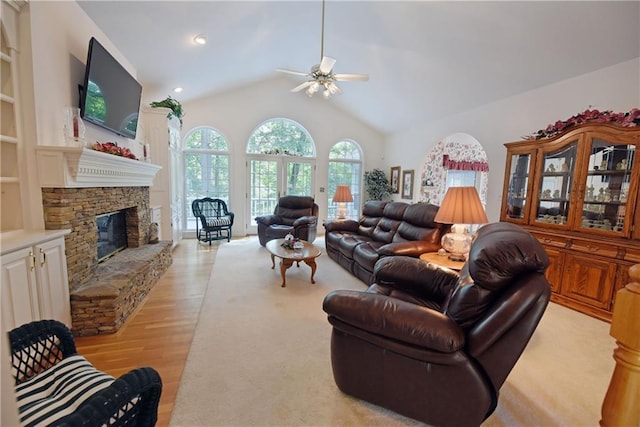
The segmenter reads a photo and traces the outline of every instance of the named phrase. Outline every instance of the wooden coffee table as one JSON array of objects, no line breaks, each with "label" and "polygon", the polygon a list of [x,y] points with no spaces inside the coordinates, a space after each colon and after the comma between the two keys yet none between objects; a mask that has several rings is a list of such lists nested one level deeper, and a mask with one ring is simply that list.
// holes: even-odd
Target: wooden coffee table
[{"label": "wooden coffee table", "polygon": [[272,269],[275,269],[275,257],[281,258],[280,269],[282,280],[281,288],[286,286],[286,281],[285,272],[295,261],[298,266],[301,260],[311,268],[311,283],[315,284],[314,276],[317,268],[315,258],[321,255],[321,251],[315,246],[313,244],[306,241],[300,241],[304,244],[302,249],[288,249],[281,246],[285,239],[276,239],[267,242],[266,249],[271,253]]}]

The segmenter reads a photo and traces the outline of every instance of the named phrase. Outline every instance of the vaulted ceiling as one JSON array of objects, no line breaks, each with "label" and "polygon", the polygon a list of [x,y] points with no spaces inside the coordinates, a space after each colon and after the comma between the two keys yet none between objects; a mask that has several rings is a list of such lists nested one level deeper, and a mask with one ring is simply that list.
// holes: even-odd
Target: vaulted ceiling
[{"label": "vaulted ceiling", "polygon": [[[640,57],[640,2],[636,1],[468,1],[352,1],[328,0],[326,4],[324,54],[336,58],[335,73],[368,73],[369,82],[343,82],[339,85],[345,93],[328,99],[383,132],[393,132],[412,125],[444,117],[569,78]],[[275,68],[287,68],[306,72],[320,62],[322,0],[284,1],[92,1],[77,2],[136,68],[148,101],[161,99],[170,94],[184,102],[279,76]],[[204,47],[193,44],[193,37],[204,33],[209,41]],[[286,76],[294,87],[305,81],[304,77]],[[171,89],[178,86],[184,87],[183,93],[174,95]]]}]

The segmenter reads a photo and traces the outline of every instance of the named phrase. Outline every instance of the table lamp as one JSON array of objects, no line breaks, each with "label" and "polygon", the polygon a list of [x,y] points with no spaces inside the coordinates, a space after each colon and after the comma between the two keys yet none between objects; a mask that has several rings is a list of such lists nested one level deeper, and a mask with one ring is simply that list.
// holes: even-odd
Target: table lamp
[{"label": "table lamp", "polygon": [[449,259],[456,261],[465,261],[471,245],[472,238],[464,224],[483,224],[489,222],[475,187],[470,186],[468,187],[450,187],[447,191],[439,209],[434,219],[435,222],[453,224],[451,228],[452,232],[446,234],[442,237],[441,244],[443,248],[449,253]]},{"label": "table lamp", "polygon": [[345,219],[346,215],[346,203],[353,202],[353,198],[349,186],[345,185],[339,185],[336,189],[333,198],[333,202],[338,203],[338,219]]}]

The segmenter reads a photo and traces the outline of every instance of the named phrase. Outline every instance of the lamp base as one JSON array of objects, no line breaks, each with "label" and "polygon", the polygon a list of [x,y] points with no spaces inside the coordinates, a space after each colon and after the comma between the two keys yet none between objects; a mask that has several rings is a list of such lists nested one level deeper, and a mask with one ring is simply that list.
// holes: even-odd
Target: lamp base
[{"label": "lamp base", "polygon": [[464,262],[466,261],[466,257],[463,255],[453,254],[449,254],[448,259],[452,261],[459,262]]}]

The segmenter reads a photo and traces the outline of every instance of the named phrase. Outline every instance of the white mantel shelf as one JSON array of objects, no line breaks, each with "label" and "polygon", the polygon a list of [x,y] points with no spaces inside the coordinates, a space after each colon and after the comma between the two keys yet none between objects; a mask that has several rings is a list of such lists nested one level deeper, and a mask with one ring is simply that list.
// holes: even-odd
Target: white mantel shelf
[{"label": "white mantel shelf", "polygon": [[76,188],[99,187],[123,187],[152,186],[154,177],[162,167],[151,163],[126,158],[81,147],[53,146],[38,146],[36,152],[40,188]]}]

